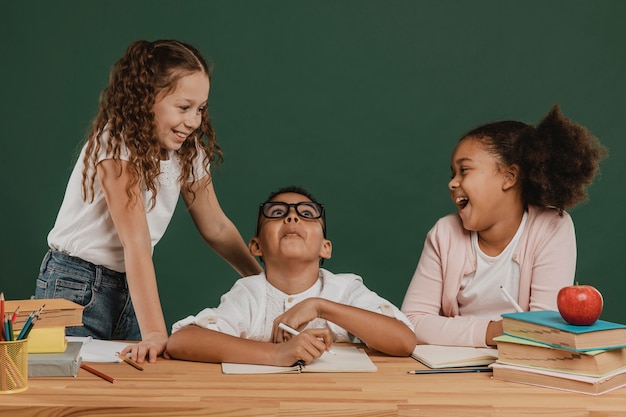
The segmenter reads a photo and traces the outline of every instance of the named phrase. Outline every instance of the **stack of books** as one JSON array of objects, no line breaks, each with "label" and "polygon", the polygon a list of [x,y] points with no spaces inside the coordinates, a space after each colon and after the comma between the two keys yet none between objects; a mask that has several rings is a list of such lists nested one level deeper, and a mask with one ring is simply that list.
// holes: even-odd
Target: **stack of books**
[{"label": "stack of books", "polygon": [[538,311],[503,314],[503,335],[496,338],[499,359],[492,366],[494,379],[528,384],[594,395],[602,394],[626,386],[626,325],[600,320],[589,326],[578,326],[569,324],[563,320],[558,311]]},{"label": "stack of books", "polygon": [[20,333],[23,327],[28,326],[27,338],[28,342],[28,377],[67,376],[76,376],[81,363],[80,350],[82,343],[68,342],[66,336],[66,327],[75,326],[82,326],[82,318],[83,306],[64,299],[32,299],[30,300],[13,300],[5,302],[7,311],[20,311],[13,326],[15,333]]}]

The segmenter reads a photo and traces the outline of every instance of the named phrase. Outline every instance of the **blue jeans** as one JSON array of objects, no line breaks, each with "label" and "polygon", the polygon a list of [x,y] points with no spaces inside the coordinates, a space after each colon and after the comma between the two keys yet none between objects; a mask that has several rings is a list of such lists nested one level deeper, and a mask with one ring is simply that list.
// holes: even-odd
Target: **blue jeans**
[{"label": "blue jeans", "polygon": [[43,259],[36,285],[35,295],[37,299],[52,298],[64,298],[84,306],[83,315],[83,326],[66,327],[67,336],[91,336],[98,339],[107,340],[141,340],[141,335],[129,293],[125,274],[95,265],[80,258],[75,257],[53,250],[49,250]]}]

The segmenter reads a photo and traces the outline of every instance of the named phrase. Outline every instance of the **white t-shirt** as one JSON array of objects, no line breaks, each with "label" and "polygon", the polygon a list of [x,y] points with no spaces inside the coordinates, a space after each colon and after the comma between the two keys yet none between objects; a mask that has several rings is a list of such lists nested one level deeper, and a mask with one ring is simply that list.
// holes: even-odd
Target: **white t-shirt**
[{"label": "white t-shirt", "polygon": [[[271,341],[273,319],[307,298],[317,297],[379,313],[398,319],[412,329],[410,322],[398,308],[366,287],[363,283],[362,278],[353,274],[334,274],[324,269],[320,269],[320,277],[313,286],[300,294],[290,295],[284,293],[271,285],[267,280],[264,272],[258,275],[240,279],[234,285],[229,292],[222,296],[220,304],[217,308],[207,308],[201,311],[195,316],[189,316],[175,323],[172,328],[172,333],[192,324],[238,337],[262,341]],[[333,335],[333,342],[359,342],[344,329],[331,322],[318,318],[308,323],[307,328],[328,327]]]},{"label": "white t-shirt", "polygon": [[461,282],[461,288],[457,297],[460,315],[476,317],[492,320],[499,320],[502,313],[516,311],[514,306],[510,303],[501,290],[501,285],[517,301],[519,294],[520,270],[519,264],[515,258],[515,251],[525,226],[528,212],[524,212],[523,218],[514,237],[500,254],[494,257],[487,255],[480,249],[476,232],[471,233],[472,246],[477,256],[477,268],[474,274],[464,277]]},{"label": "white t-shirt", "polygon": [[[82,199],[82,176],[86,146],[84,146],[70,176],[63,201],[54,226],[48,236],[48,245],[53,249],[119,272],[125,272],[123,248],[111,217],[98,176],[94,177],[94,197],[91,203]],[[176,207],[180,191],[179,177],[181,172],[181,162],[176,152],[170,151],[168,160],[160,160],[161,174],[156,178],[157,192],[154,208],[150,209],[152,194],[146,187],[142,186],[142,195],[153,248],[162,237],[170,221]],[[198,180],[208,173],[201,167],[205,153],[200,149],[194,164]],[[96,162],[111,158],[106,152],[106,146],[102,145]],[[129,150],[122,144],[119,157],[123,160],[129,160]],[[101,137],[101,143],[105,143],[109,139],[106,131]]]}]

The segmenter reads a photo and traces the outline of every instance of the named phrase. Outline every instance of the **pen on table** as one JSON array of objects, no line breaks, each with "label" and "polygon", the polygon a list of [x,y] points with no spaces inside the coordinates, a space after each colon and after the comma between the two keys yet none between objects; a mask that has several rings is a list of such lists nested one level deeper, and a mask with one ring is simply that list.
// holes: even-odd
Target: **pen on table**
[{"label": "pen on table", "polygon": [[141,365],[129,358],[125,355],[123,355],[118,352],[117,353],[118,357],[128,364],[141,371],[145,370],[144,369]]},{"label": "pen on table", "polygon": [[436,369],[416,370],[406,372],[409,374],[429,374],[452,373],[475,373],[488,372],[492,372],[492,368],[484,367],[480,367],[476,368],[468,368],[440,369]]},{"label": "pen on table", "polygon": [[524,311],[518,304],[505,288],[502,286],[500,286],[500,288],[503,293],[509,302],[510,302],[517,312],[522,312]]},{"label": "pen on table", "polygon": [[[300,333],[300,332],[281,322],[281,323],[278,324],[278,327],[282,329],[288,333],[294,336],[298,336]],[[335,355],[335,353],[332,349],[332,348],[327,350],[328,353]]]},{"label": "pen on table", "polygon": [[111,383],[115,383],[116,381],[114,378],[99,371],[83,363],[79,366],[83,369],[107,381]]}]

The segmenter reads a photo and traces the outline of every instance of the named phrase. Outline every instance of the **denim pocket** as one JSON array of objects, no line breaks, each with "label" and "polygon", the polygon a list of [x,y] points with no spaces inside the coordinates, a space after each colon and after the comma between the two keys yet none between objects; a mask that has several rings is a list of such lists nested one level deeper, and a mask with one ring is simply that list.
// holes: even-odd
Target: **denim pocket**
[{"label": "denim pocket", "polygon": [[91,283],[94,279],[85,268],[75,268],[69,263],[58,262],[55,257],[51,257],[49,252],[44,258],[36,285],[35,297],[39,299],[48,298],[63,298],[84,306],[88,303],[91,297]]},{"label": "denim pocket", "polygon": [[52,298],[63,298],[85,306],[89,302],[90,287],[87,283],[59,277],[54,279],[54,288],[52,294]]}]

